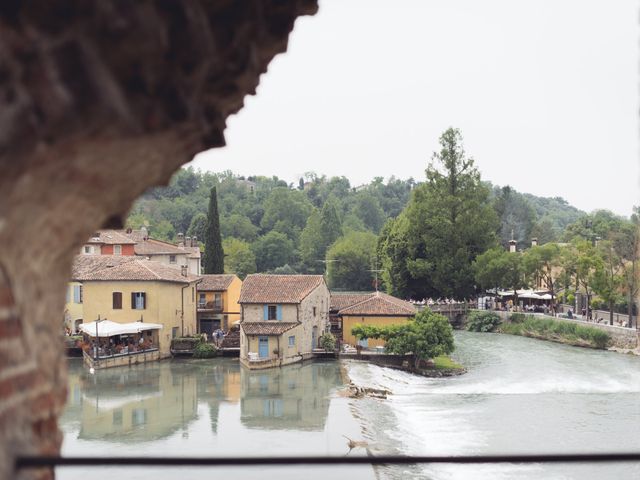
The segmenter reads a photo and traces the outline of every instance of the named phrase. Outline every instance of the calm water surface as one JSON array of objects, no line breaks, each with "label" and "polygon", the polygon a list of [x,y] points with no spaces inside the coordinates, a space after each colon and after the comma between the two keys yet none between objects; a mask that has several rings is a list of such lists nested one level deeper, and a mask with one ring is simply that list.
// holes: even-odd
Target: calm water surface
[{"label": "calm water surface", "polygon": [[[80,362],[70,361],[69,404],[60,424],[65,435],[62,455],[223,456],[254,455],[359,455],[387,453],[406,454],[440,454],[556,453],[582,451],[613,452],[640,450],[640,358],[570,347],[513,336],[456,332],[457,351],[455,357],[470,370],[465,376],[443,379],[428,379],[359,362],[320,362],[250,373],[232,359],[166,361],[140,367],[105,370],[90,376]],[[330,468],[308,467],[233,469],[177,469],[137,468],[88,469],[83,467],[57,469],[59,479],[74,479],[123,477],[128,479],[203,478],[223,474],[239,478],[327,478],[532,479],[640,479],[640,464],[603,465],[529,465],[402,467],[344,467]],[[394,392],[387,400],[342,398],[338,394],[349,377],[357,384],[384,387]],[[345,437],[367,441],[370,448],[349,450]]]}]

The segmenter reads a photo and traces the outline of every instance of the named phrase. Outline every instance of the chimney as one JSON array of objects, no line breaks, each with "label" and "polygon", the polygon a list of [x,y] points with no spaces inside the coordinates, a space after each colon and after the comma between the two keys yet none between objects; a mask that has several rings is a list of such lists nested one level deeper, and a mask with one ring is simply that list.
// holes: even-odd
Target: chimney
[{"label": "chimney", "polygon": [[512,253],[516,252],[517,241],[512,239],[512,240],[509,241],[509,252]]},{"label": "chimney", "polygon": [[188,275],[188,266],[186,265],[182,265],[181,268],[181,272],[182,276],[187,277]]},{"label": "chimney", "polygon": [[146,241],[148,238],[148,231],[146,227],[144,226],[142,226],[140,230],[140,231],[143,241]]},{"label": "chimney", "polygon": [[197,247],[198,245],[197,238],[198,237],[194,235],[192,238],[192,245],[193,247]]},{"label": "chimney", "polygon": [[183,233],[179,233],[177,234],[178,246],[180,247],[184,247],[184,235]]},{"label": "chimney", "polygon": [[185,241],[185,245],[186,247],[190,247],[191,245],[191,238],[190,236],[186,236]]},{"label": "chimney", "polygon": [[538,241],[537,237],[533,237],[531,241],[531,246],[534,247],[538,245]]}]

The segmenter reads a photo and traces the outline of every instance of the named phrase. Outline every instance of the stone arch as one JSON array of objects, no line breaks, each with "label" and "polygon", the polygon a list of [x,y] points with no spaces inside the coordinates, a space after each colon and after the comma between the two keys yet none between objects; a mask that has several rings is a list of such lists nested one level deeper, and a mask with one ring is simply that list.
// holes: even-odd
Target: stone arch
[{"label": "stone arch", "polygon": [[[101,227],[121,227],[131,203],[148,188],[166,183],[174,171],[203,149],[222,146],[226,118],[241,109],[245,94],[253,94],[272,57],[284,51],[296,17],[317,12],[316,0],[247,0],[166,2],[159,0],[123,3],[115,0],[76,3],[65,1],[36,0],[29,2],[1,2],[0,7],[0,397],[0,480],[14,478],[13,461],[17,455],[58,455],[61,438],[56,422],[66,399],[66,375],[59,316],[50,312],[63,312],[64,292],[73,255],[90,233]],[[20,478],[53,478],[52,470],[20,471]]]}]

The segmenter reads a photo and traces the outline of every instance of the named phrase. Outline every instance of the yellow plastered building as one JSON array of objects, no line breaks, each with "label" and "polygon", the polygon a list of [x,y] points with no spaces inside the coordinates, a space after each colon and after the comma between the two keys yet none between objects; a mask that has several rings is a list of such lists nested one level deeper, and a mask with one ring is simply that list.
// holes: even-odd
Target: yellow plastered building
[{"label": "yellow plastered building", "polygon": [[234,274],[208,274],[201,276],[202,280],[197,284],[197,329],[198,333],[206,333],[210,336],[218,328],[227,331],[240,320],[240,308],[239,299],[242,286],[242,281]]},{"label": "yellow plastered building", "polygon": [[395,325],[403,325],[410,321],[415,315],[415,307],[409,303],[381,292],[376,292],[371,294],[354,297],[356,303],[345,306],[338,311],[337,315],[342,324],[343,343],[354,346],[358,344],[366,348],[373,348],[386,345],[383,339],[366,339],[358,340],[351,332],[356,325],[370,325],[378,327],[383,327]]},{"label": "yellow plastered building", "polygon": [[158,345],[161,358],[170,356],[170,346],[172,338],[196,334],[196,284],[200,277],[188,273],[186,268],[181,270],[153,261],[135,259],[116,266],[100,269],[82,276],[84,321],[86,323],[100,319],[120,323],[129,323],[139,321],[164,325],[158,333]]}]

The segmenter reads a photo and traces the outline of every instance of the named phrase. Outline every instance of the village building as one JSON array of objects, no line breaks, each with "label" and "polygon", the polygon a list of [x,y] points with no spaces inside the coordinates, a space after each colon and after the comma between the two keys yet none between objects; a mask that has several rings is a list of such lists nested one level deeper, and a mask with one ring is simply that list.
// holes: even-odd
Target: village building
[{"label": "village building", "polygon": [[385,341],[380,339],[364,339],[358,340],[350,331],[357,325],[370,325],[380,327],[395,325],[403,325],[410,321],[416,314],[416,308],[410,303],[381,292],[376,292],[365,294],[341,294],[331,293],[331,306],[332,316],[341,333],[342,343],[354,346],[358,344],[365,348],[384,347]]},{"label": "village building", "polygon": [[328,327],[328,314],[330,294],[322,275],[276,275],[254,274],[247,277],[243,282],[239,302],[241,306],[240,339],[240,362],[250,368],[265,368],[279,366],[301,361],[313,357],[313,351],[318,345],[318,340]]},{"label": "village building", "polygon": [[113,230],[102,230],[94,233],[88,241],[81,247],[80,254],[85,255],[117,255],[130,256],[135,255],[134,248],[136,241],[128,236],[123,231]]},{"label": "village building", "polygon": [[[118,346],[120,342],[128,347],[128,354],[138,350],[138,344],[146,343],[158,349],[159,358],[170,357],[170,343],[173,338],[196,333],[196,283],[200,278],[187,272],[186,268],[178,269],[156,262],[134,258],[134,260],[105,268],[95,270],[79,277],[82,282],[84,305],[83,310],[84,324],[97,321],[96,328],[100,328],[100,322],[107,321],[123,325],[123,329],[135,328],[134,323],[139,326],[140,334],[126,333],[117,337],[114,342],[107,340],[107,347],[113,350],[111,342]],[[146,324],[158,325],[160,328],[148,329]],[[104,339],[100,338],[100,348],[104,347]],[[84,332],[91,336],[93,327]],[[103,356],[108,356],[114,352],[105,352]]]},{"label": "village building", "polygon": [[208,274],[202,275],[202,279],[197,285],[197,333],[205,333],[211,338],[212,333],[219,329],[227,331],[236,323],[240,321],[240,307],[239,300],[242,282],[235,274]]},{"label": "village building", "polygon": [[149,237],[147,229],[143,227],[138,230],[131,229],[121,230],[101,230],[95,233],[81,248],[81,255],[96,255],[137,256],[178,268],[187,266],[190,273],[194,275],[201,275],[201,254],[199,245],[196,237],[185,237],[182,233],[178,234],[178,244],[157,240]]},{"label": "village building", "polygon": [[136,256],[120,256],[108,255],[88,254],[86,255],[79,255],[75,257],[72,267],[71,278],[68,284],[66,294],[66,300],[64,312],[64,328],[69,333],[77,333],[79,330],[79,325],[83,323],[84,315],[84,299],[83,280],[90,274],[102,269],[116,266],[134,260]]}]

